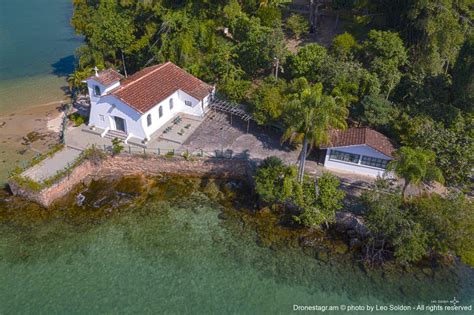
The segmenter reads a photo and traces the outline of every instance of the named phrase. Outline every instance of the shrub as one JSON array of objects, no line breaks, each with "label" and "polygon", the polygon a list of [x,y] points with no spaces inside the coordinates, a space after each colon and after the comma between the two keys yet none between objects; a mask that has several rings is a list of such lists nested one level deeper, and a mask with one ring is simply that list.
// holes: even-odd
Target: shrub
[{"label": "shrub", "polygon": [[305,177],[302,184],[297,181],[297,173],[296,168],[287,166],[277,157],[269,157],[264,160],[257,170],[255,177],[256,192],[257,192],[262,201],[273,204],[279,204],[293,208],[297,208],[300,215],[293,217],[296,222],[309,227],[316,227],[322,224],[327,225],[335,220],[335,212],[343,207],[342,201],[345,196],[344,192],[338,188],[340,182],[336,177],[328,173],[324,173],[315,184],[315,180],[309,177]]},{"label": "shrub", "polygon": [[308,32],[309,28],[309,24],[306,18],[298,14],[293,14],[287,19],[286,24],[287,28],[291,31],[292,35],[297,39],[299,39],[301,35],[302,34]]},{"label": "shrub", "polygon": [[118,138],[114,138],[112,141],[112,153],[114,156],[121,153],[123,151],[124,147],[122,144],[123,142],[122,140]]},{"label": "shrub", "polygon": [[299,217],[295,217],[295,221],[309,227],[316,227],[324,224],[327,226],[335,221],[335,213],[343,207],[343,200],[345,196],[345,192],[338,188],[340,184],[339,179],[333,175],[328,173],[325,173],[316,180],[316,185],[312,178],[305,178],[303,186],[303,196],[304,200],[303,207],[303,212]]},{"label": "shrub", "polygon": [[86,122],[86,118],[82,116],[78,113],[77,112],[72,114],[69,117],[69,119],[73,122],[76,127],[81,125],[85,123]]}]

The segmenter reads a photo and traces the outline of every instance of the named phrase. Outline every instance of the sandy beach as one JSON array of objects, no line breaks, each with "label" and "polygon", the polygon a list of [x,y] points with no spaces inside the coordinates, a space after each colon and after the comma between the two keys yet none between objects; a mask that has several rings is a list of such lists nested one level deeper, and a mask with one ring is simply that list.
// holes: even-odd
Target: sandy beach
[{"label": "sandy beach", "polygon": [[15,167],[24,164],[36,154],[47,152],[52,145],[58,143],[60,126],[62,117],[61,107],[64,101],[56,101],[34,106],[7,114],[0,115],[0,141],[1,145],[0,152],[0,183],[4,184],[11,170]]}]

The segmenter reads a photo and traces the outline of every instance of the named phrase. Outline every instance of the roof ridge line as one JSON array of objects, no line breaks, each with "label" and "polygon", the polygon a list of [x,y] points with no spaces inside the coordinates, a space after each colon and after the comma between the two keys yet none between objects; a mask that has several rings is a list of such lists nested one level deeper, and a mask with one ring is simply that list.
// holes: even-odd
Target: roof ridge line
[{"label": "roof ridge line", "polygon": [[[122,85],[122,89],[126,88],[133,85],[135,83],[141,80],[146,77],[147,77],[158,70],[171,63],[172,62],[168,61],[165,63],[161,64],[161,66],[160,66],[146,74],[131,82],[123,86]],[[142,69],[143,70],[147,68]]]}]

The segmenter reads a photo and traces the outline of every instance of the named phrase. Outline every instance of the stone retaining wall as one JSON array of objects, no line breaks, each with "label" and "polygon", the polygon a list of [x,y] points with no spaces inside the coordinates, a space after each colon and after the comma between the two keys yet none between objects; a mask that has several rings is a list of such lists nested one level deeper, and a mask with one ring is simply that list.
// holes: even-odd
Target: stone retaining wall
[{"label": "stone retaining wall", "polygon": [[181,157],[162,157],[156,156],[144,157],[132,156],[127,154],[123,154],[119,156],[106,158],[96,165],[87,160],[82,163],[73,169],[69,175],[61,179],[51,186],[40,191],[35,191],[21,186],[13,180],[9,180],[9,185],[13,194],[37,203],[45,207],[49,207],[56,200],[66,195],[77,185],[83,182],[88,176],[92,175],[96,177],[111,175],[120,175],[143,174],[146,176],[153,176],[162,174],[175,175],[229,178],[235,178],[251,180],[252,176],[252,168],[250,162],[246,160],[212,159],[206,158],[194,158],[190,160],[186,160]]},{"label": "stone retaining wall", "polygon": [[13,180],[8,181],[10,189],[15,196],[19,196],[31,201],[35,202],[45,207],[49,207],[54,201],[66,195],[77,185],[81,183],[83,179],[97,170],[94,164],[87,160],[72,169],[70,173],[52,185],[39,191],[32,190],[21,186]]},{"label": "stone retaining wall", "polygon": [[242,178],[246,179],[249,175],[249,162],[246,160],[238,160],[207,158],[194,158],[187,160],[181,157],[172,157],[170,158],[158,156],[151,156],[147,158],[126,155],[122,155],[113,158],[109,158],[103,161],[100,167],[100,173],[110,173],[127,175],[140,173],[151,176],[162,174],[176,175],[220,177],[227,178]]}]

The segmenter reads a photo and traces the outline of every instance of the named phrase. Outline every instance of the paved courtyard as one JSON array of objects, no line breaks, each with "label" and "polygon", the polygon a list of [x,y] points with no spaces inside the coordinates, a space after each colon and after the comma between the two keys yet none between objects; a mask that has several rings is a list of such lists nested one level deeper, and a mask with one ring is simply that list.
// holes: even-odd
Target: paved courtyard
[{"label": "paved courtyard", "polygon": [[[239,119],[234,117],[231,123],[229,114],[211,111],[206,116],[203,122],[179,149],[193,152],[199,150],[207,151],[220,150],[231,152],[233,157],[242,158],[249,158],[253,160],[260,161],[269,156],[277,156],[289,165],[297,165],[299,157],[300,150],[285,143],[281,143],[281,133],[276,130],[260,127],[251,121],[249,131],[247,134],[247,123]],[[361,186],[365,187],[374,181],[372,177],[350,173],[346,173],[330,170],[333,173],[339,177],[344,184],[355,186]],[[317,163],[316,158],[312,153],[306,163],[306,172],[312,175],[319,175],[329,170],[322,165]]]}]

